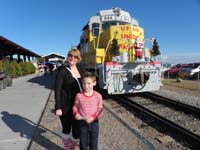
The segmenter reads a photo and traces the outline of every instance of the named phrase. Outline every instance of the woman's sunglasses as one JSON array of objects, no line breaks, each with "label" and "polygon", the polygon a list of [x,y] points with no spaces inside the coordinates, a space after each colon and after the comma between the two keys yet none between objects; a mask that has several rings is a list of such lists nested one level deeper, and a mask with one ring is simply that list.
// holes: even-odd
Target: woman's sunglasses
[{"label": "woman's sunglasses", "polygon": [[79,57],[71,54],[68,54],[68,57],[74,57],[75,59],[79,59]]}]

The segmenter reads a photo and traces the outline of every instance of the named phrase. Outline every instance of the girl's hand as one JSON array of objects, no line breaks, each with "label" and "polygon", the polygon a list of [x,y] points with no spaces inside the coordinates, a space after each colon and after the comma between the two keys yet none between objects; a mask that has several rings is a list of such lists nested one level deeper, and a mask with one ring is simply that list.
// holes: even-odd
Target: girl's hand
[{"label": "girl's hand", "polygon": [[62,115],[62,111],[63,110],[60,109],[56,110],[56,114],[57,116],[61,116]]},{"label": "girl's hand", "polygon": [[93,116],[92,118],[91,116],[87,118],[86,121],[88,124],[93,122],[94,121]]}]

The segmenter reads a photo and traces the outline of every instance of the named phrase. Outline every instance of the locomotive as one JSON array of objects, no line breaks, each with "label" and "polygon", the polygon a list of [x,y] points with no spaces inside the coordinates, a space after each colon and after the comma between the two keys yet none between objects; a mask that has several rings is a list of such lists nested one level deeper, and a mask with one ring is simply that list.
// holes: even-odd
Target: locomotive
[{"label": "locomotive", "polygon": [[151,59],[151,55],[149,49],[145,48],[144,29],[140,26],[138,21],[130,15],[130,13],[119,8],[111,8],[113,9],[101,10],[96,15],[91,17],[86,25],[83,27],[82,32],[78,46],[82,57],[81,66],[85,70],[94,72],[97,76],[98,86],[102,89],[107,90],[107,94],[125,94],[159,90],[161,83],[161,66],[160,62]]}]

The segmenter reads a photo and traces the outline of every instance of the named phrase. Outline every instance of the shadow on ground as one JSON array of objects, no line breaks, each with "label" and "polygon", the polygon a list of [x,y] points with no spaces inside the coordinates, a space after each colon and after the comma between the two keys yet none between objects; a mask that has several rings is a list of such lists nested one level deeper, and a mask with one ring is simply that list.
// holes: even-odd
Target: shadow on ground
[{"label": "shadow on ground", "polygon": [[[42,147],[46,149],[59,150],[64,150],[56,144],[52,142],[43,135],[48,132],[49,132],[55,136],[59,136],[57,134],[42,126],[38,125],[30,120],[21,116],[16,114],[12,114],[6,111],[3,111],[1,112],[2,116],[1,118],[4,123],[14,132],[19,133],[21,137],[28,139],[31,139],[31,141],[36,143]],[[29,145],[27,149],[30,149],[30,145]]]},{"label": "shadow on ground", "polygon": [[52,89],[54,87],[54,83],[55,77],[56,72],[53,72],[52,76],[51,74],[42,74],[38,73],[38,76],[35,77],[27,81],[32,83],[39,84],[41,86],[43,86],[48,89]]}]

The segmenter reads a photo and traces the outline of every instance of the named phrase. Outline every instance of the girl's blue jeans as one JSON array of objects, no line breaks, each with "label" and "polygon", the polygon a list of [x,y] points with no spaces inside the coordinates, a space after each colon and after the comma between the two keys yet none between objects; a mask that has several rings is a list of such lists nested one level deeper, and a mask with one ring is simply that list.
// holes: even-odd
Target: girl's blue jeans
[{"label": "girl's blue jeans", "polygon": [[96,120],[95,121],[89,124],[84,121],[80,121],[80,150],[87,150],[88,145],[89,146],[89,150],[98,150],[98,143],[99,127],[99,122],[100,121]]}]

